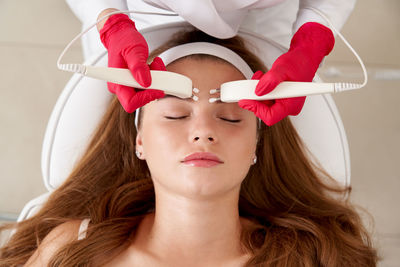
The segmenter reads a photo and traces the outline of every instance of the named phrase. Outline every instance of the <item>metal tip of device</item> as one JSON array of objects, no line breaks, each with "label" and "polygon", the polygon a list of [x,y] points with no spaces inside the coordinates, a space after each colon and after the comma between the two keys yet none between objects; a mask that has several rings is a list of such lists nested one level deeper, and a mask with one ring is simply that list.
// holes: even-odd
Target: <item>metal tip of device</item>
[{"label": "metal tip of device", "polygon": [[212,89],[210,90],[210,94],[214,94],[215,93],[220,92],[220,89],[216,88],[218,89]]},{"label": "metal tip of device", "polygon": [[193,88],[193,92],[195,93],[199,93],[201,91],[197,88]]},{"label": "metal tip of device", "polygon": [[197,96],[192,96],[192,98],[194,101],[198,101],[199,97]]},{"label": "metal tip of device", "polygon": [[220,98],[210,98],[209,101],[209,103],[213,103],[217,101],[220,101]]}]

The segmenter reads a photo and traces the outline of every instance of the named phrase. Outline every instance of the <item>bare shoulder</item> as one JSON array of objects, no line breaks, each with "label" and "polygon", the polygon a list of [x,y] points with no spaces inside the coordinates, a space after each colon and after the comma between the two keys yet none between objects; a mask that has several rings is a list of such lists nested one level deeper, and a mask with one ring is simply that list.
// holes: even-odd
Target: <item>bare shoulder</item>
[{"label": "bare shoulder", "polygon": [[46,266],[51,258],[57,250],[66,244],[73,241],[77,239],[78,235],[79,228],[82,220],[73,220],[64,223],[54,228],[43,240],[34,254],[30,257],[25,266]]}]

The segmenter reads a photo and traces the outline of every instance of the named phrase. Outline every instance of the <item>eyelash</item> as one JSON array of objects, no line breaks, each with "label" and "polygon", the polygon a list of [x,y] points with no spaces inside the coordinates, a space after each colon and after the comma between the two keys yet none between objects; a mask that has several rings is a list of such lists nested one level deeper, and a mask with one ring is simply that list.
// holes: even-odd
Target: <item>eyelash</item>
[{"label": "eyelash", "polygon": [[[186,118],[188,116],[176,117],[171,117],[165,116],[165,118],[175,120]],[[230,120],[223,118],[221,118],[222,120],[227,121],[233,123],[238,123],[242,120]]]}]

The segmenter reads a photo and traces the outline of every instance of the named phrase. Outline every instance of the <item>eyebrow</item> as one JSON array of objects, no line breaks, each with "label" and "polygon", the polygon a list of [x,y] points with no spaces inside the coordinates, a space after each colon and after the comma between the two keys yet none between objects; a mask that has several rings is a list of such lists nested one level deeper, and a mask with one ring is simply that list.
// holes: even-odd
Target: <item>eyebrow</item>
[{"label": "eyebrow", "polygon": [[186,101],[191,99],[189,98],[181,98],[174,95],[164,94],[166,95],[162,98],[161,99],[169,98],[173,97],[171,98],[175,98]]}]

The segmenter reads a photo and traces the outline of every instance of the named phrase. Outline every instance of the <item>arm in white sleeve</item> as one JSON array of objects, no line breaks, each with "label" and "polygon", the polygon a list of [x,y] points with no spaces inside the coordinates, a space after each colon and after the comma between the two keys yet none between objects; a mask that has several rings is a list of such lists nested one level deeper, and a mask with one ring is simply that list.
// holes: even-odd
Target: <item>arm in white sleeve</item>
[{"label": "arm in white sleeve", "polygon": [[326,26],[329,27],[325,19],[323,18],[317,13],[309,9],[306,9],[306,7],[311,7],[315,8],[319,10],[327,16],[331,21],[334,26],[339,30],[342,28],[355,6],[356,0],[299,0],[299,9],[295,23],[293,25],[293,35],[305,22],[317,22]]},{"label": "arm in white sleeve", "polygon": [[[65,0],[73,12],[76,16],[82,23],[82,29],[86,29],[97,21],[99,14],[104,10],[109,8],[113,8],[121,10],[127,10],[127,0]],[[88,32],[81,38],[83,54],[84,59],[87,60],[93,56],[97,55],[105,50],[104,47],[100,41],[99,34],[97,30],[92,29]]]},{"label": "arm in white sleeve", "polygon": [[126,0],[65,0],[73,12],[78,18],[82,23],[84,25],[88,25],[92,24],[97,21],[98,15],[104,10],[109,8],[113,8],[121,10],[126,10],[128,9]]}]

